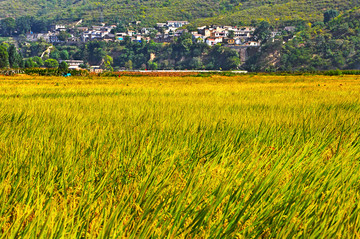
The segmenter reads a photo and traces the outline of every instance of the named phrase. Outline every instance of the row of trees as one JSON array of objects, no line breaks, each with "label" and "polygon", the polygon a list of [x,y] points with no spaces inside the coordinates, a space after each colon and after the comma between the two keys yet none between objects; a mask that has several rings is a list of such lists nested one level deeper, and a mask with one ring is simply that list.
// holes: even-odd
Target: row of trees
[{"label": "row of trees", "polygon": [[59,62],[55,59],[49,58],[44,61],[39,57],[37,56],[24,60],[21,55],[17,50],[15,46],[11,44],[2,43],[1,45],[0,43],[0,68],[33,68],[37,67],[58,68],[67,69],[68,67],[67,63],[63,61],[59,65]]},{"label": "row of trees", "polygon": [[49,23],[46,21],[41,19],[37,19],[33,17],[27,16],[23,16],[15,19],[10,17],[0,20],[0,35],[5,37],[12,36],[29,33],[29,32],[33,32],[37,33],[42,32],[47,30],[48,28]]},{"label": "row of trees", "polygon": [[[49,56],[54,59],[59,60],[75,59],[80,60],[84,60],[86,66],[93,65],[98,65],[108,70],[131,69],[225,69],[223,70],[236,69],[240,64],[240,58],[237,52],[226,47],[218,46],[211,47],[203,43],[199,43],[193,42],[191,34],[184,34],[173,43],[169,44],[162,44],[151,41],[149,43],[143,42],[132,42],[128,37],[121,43],[115,42],[91,41],[78,47],[70,46],[63,44],[57,44],[52,50]],[[24,46],[28,53],[27,57],[38,55],[39,50],[44,51],[48,46],[44,43],[39,42]]]},{"label": "row of trees", "polygon": [[15,68],[19,68],[24,66],[24,63],[21,54],[19,54],[19,53],[14,45],[10,45],[5,43],[2,43],[0,46],[0,68],[4,68],[8,67]]},{"label": "row of trees", "polygon": [[193,42],[191,34],[186,33],[176,39],[174,43],[168,44],[158,44],[151,41],[149,44],[141,43],[125,40],[121,46],[112,49],[112,53],[114,57],[114,66],[127,69],[175,69],[179,70],[184,69],[221,69],[225,70],[236,69],[240,64],[239,54],[235,51],[229,48],[218,45],[211,47],[204,43]]},{"label": "row of trees", "polygon": [[[14,45],[2,44],[0,48],[0,68],[10,67],[13,68],[24,68],[43,67],[54,68],[59,67],[59,60],[74,59],[82,59],[86,63],[81,67],[87,68],[91,65],[98,65],[107,70],[112,71],[115,67],[115,70],[124,69],[132,70],[133,69],[197,69],[208,69],[225,70],[236,69],[240,64],[239,54],[235,51],[229,48],[218,45],[211,47],[203,43],[193,43],[189,36],[182,36],[174,44],[165,45],[152,42],[148,43],[142,42],[143,43],[127,41],[122,44],[116,43],[108,43],[100,41],[93,41],[79,47],[77,51],[71,50],[68,52],[65,45],[54,47],[52,51],[49,55],[49,59],[44,60],[37,56],[28,57],[24,60],[20,53],[16,49]],[[62,64],[66,63],[62,60]]]},{"label": "row of trees", "polygon": [[66,69],[68,68],[68,64],[64,61],[62,61],[59,65],[59,62],[55,59],[50,58],[43,61],[40,57],[31,57],[33,58],[29,58],[24,61],[24,67],[27,68],[48,67],[46,68],[57,68]]}]

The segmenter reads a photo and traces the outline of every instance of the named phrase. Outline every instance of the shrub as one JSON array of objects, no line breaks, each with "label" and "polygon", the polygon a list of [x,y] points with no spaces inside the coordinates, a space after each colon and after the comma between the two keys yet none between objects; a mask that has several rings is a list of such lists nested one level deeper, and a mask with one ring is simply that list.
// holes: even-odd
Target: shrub
[{"label": "shrub", "polygon": [[59,65],[58,61],[54,59],[47,59],[44,63],[45,67],[50,68],[57,68]]}]

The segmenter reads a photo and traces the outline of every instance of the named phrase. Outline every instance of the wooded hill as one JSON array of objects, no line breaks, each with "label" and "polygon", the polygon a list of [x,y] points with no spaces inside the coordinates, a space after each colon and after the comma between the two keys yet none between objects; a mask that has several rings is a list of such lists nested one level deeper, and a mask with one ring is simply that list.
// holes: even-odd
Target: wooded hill
[{"label": "wooded hill", "polygon": [[283,35],[276,41],[269,41],[262,46],[261,52],[253,56],[247,63],[247,69],[253,71],[311,71],[320,70],[343,69],[360,69],[360,8],[355,8],[339,16],[328,22],[322,23],[304,25],[303,30],[297,33],[293,39],[283,45]]},{"label": "wooded hill", "polygon": [[322,21],[323,16],[323,12],[329,9],[336,9],[340,11],[347,10],[359,5],[360,0],[266,0],[162,0],[50,0],[0,0],[0,18],[9,17],[17,17],[27,15],[46,18],[59,22],[70,22],[83,19],[89,22],[96,22],[105,21],[111,23],[126,22],[138,20],[142,21],[144,25],[148,25],[169,20],[188,20],[197,24],[223,24],[240,25],[249,24],[253,21],[267,20],[275,25],[278,25],[296,20],[317,21]]}]

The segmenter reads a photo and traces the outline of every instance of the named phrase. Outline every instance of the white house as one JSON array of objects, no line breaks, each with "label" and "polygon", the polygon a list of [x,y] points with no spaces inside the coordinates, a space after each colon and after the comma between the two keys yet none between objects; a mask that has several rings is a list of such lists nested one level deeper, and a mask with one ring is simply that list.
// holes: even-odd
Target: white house
[{"label": "white house", "polygon": [[59,63],[60,63],[64,61],[68,64],[70,70],[71,69],[81,69],[80,66],[80,65],[84,64],[84,61],[82,60],[60,60]]},{"label": "white house", "polygon": [[167,27],[179,28],[183,26],[187,25],[190,23],[187,21],[167,21]]},{"label": "white house", "polygon": [[260,43],[256,41],[249,41],[244,44],[246,46],[260,46]]}]

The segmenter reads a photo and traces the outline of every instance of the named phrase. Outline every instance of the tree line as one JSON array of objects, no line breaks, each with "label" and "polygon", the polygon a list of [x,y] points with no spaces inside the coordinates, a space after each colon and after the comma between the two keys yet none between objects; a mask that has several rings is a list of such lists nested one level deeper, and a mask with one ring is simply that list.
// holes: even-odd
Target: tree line
[{"label": "tree line", "polygon": [[43,32],[48,30],[49,24],[49,22],[45,20],[36,18],[31,16],[22,16],[15,19],[10,17],[5,18],[1,20],[0,21],[0,35],[5,37],[14,36],[15,36],[32,32],[37,33]]},{"label": "tree line", "polygon": [[50,54],[45,54],[42,60],[39,56],[51,45],[42,40],[37,42],[25,43],[19,43],[20,49],[17,50],[14,45],[2,44],[2,50],[0,54],[3,59],[0,68],[8,67],[15,68],[19,67],[22,68],[43,67],[54,68],[59,67],[59,61],[73,59],[84,61],[83,68],[88,68],[93,65],[100,66],[106,70],[159,69],[174,69],[178,70],[189,69],[197,69],[226,70],[237,69],[240,64],[240,58],[238,52],[226,47],[219,45],[211,47],[204,43],[200,42],[194,42],[190,33],[186,33],[181,36],[176,38],[174,42],[169,44],[155,43],[154,41],[146,42],[134,42],[127,36],[123,42],[90,41],[79,46],[72,46],[65,43],[55,44],[51,49]]}]

